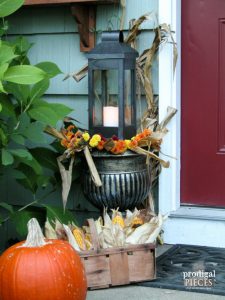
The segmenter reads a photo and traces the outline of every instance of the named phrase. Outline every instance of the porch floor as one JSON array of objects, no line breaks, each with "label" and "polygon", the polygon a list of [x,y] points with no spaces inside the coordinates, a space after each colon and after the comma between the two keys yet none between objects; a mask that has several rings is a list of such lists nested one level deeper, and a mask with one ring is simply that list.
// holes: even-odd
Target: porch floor
[{"label": "porch floor", "polygon": [[181,291],[164,289],[145,287],[134,285],[131,286],[121,287],[115,288],[105,289],[93,291],[88,291],[87,300],[132,300],[136,299],[141,300],[181,300],[221,300],[225,298],[222,296],[207,294],[190,292],[185,292]]}]

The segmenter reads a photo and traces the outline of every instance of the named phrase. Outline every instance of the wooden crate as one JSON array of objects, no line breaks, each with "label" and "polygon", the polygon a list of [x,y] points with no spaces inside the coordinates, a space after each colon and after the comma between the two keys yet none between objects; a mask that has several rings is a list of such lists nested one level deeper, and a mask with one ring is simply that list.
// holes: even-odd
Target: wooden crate
[{"label": "wooden crate", "polygon": [[93,220],[88,220],[91,230],[94,247],[94,250],[88,251],[83,251],[79,254],[84,265],[87,278],[87,284],[89,289],[94,289],[107,288],[111,286],[126,285],[132,283],[151,280],[155,278],[156,271],[155,264],[155,244],[149,244],[133,245],[126,247],[116,247],[105,249],[100,249],[98,241],[95,237],[97,237],[95,226]]}]

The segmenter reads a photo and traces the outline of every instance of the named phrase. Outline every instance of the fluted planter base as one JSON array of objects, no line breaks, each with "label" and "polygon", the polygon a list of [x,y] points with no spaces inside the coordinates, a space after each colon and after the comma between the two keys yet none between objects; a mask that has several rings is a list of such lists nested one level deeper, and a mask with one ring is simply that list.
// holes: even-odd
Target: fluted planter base
[{"label": "fluted planter base", "polygon": [[150,191],[150,177],[149,166],[146,165],[146,156],[141,155],[128,151],[122,155],[114,155],[106,153],[96,152],[92,153],[92,156],[101,179],[102,183],[102,187],[96,187],[91,177],[88,167],[86,167],[83,176],[83,190],[85,195],[92,204],[101,209],[105,207],[109,209],[118,207],[122,211],[129,209],[133,209],[141,204],[147,197]]}]

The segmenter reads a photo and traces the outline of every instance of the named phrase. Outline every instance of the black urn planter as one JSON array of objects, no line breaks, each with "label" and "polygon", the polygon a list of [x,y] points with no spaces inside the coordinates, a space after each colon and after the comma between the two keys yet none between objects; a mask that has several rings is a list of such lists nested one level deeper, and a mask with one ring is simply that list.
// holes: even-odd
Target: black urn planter
[{"label": "black urn planter", "polygon": [[105,206],[109,209],[120,207],[118,208],[122,211],[129,209],[133,209],[141,204],[147,197],[150,191],[151,185],[149,167],[146,163],[146,156],[137,154],[127,150],[123,155],[115,155],[107,153],[97,152],[93,152],[92,156],[101,179],[102,183],[102,187],[96,187],[91,177],[88,167],[84,168],[82,184],[83,184],[83,190],[85,195],[92,204],[102,210]]}]

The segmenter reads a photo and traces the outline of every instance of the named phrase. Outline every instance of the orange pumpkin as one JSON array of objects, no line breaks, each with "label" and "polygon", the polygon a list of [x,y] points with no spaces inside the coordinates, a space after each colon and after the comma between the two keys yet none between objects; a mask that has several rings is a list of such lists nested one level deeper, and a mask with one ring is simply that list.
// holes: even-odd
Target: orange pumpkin
[{"label": "orange pumpkin", "polygon": [[0,258],[0,300],[84,300],[86,296],[87,285],[86,280],[85,271],[79,256],[68,242],[60,240],[45,240],[40,227],[36,219],[31,219],[28,223],[28,233],[27,240],[16,244],[6,250]]}]

